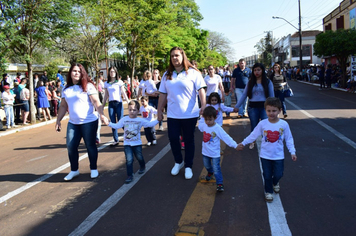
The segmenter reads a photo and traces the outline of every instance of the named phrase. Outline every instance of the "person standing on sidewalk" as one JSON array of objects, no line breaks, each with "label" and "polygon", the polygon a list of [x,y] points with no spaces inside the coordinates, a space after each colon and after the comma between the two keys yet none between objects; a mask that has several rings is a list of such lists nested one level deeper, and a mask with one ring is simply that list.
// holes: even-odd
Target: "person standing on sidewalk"
[{"label": "person standing on sidewalk", "polygon": [[[197,121],[200,111],[202,112],[206,105],[205,89],[206,85],[200,71],[197,69],[189,62],[183,49],[179,47],[173,47],[170,51],[170,60],[168,68],[162,78],[159,90],[160,94],[157,112],[157,116],[159,121],[163,119],[163,109],[167,103],[167,115],[168,135],[172,152],[175,160],[175,164],[171,171],[171,175],[177,175],[180,169],[185,166],[185,179],[191,179],[193,175],[192,168],[195,150],[194,134]],[[181,150],[180,137],[182,131],[185,144],[185,157],[183,162]],[[197,97],[198,93],[201,101],[201,110],[199,111],[198,101]]]},{"label": "person standing on sidewalk", "polygon": [[2,98],[4,105],[4,109],[6,117],[6,125],[7,129],[14,128],[16,128],[17,127],[14,122],[14,111],[13,106],[15,98],[16,95],[10,90],[10,86],[6,84],[7,85],[3,86],[4,91],[2,94]]},{"label": "person standing on sidewalk", "polygon": [[78,63],[74,63],[71,67],[67,78],[67,82],[62,94],[62,99],[55,126],[55,130],[60,133],[61,129],[61,122],[68,109],[69,113],[69,119],[66,136],[66,142],[71,169],[71,172],[63,180],[68,181],[79,175],[79,156],[78,147],[82,138],[83,138],[88,154],[91,172],[91,178],[97,178],[99,174],[97,170],[97,166],[98,150],[96,144],[96,134],[98,126],[98,115],[96,111],[100,113],[100,118],[104,124],[109,125],[108,119],[104,116],[102,106],[99,100],[98,93],[92,81],[91,82],[83,66]]},{"label": "person standing on sidewalk", "polygon": [[[238,67],[233,71],[231,85],[231,91],[236,93],[235,94],[236,98],[236,103],[237,101],[238,103],[242,96],[244,90],[252,73],[250,69],[246,67],[246,63],[244,59],[240,59]],[[239,106],[238,118],[245,117],[247,117],[246,112],[247,102],[247,98],[244,98],[246,99],[242,101],[240,108]]]}]

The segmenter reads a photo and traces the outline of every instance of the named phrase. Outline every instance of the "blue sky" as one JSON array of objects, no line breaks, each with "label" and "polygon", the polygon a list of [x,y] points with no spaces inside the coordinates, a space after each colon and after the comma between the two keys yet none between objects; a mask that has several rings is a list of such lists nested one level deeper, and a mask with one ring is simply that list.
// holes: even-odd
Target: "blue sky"
[{"label": "blue sky", "polygon": [[[298,28],[298,18],[299,14],[298,9],[298,0],[202,0],[195,0],[200,9],[199,10],[204,18],[200,23],[200,28],[221,33],[231,41],[231,45],[235,51],[235,61],[245,56],[250,56],[256,53],[254,46],[258,41],[266,35],[266,31],[273,31],[273,38],[278,39],[289,34],[296,32],[296,29],[283,20],[277,19],[272,19],[272,15],[282,17]],[[323,30],[322,25],[322,19],[337,7],[339,6],[340,0],[300,0],[301,4],[302,26],[302,31],[307,30]]]}]

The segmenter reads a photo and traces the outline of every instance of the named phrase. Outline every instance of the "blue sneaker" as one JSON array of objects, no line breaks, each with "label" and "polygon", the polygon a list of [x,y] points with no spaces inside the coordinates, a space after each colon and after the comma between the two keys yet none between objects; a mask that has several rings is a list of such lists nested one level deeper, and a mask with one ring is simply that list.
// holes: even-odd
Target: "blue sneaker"
[{"label": "blue sneaker", "polygon": [[129,177],[125,180],[125,184],[128,184],[132,182],[133,180],[133,176],[127,176]]}]

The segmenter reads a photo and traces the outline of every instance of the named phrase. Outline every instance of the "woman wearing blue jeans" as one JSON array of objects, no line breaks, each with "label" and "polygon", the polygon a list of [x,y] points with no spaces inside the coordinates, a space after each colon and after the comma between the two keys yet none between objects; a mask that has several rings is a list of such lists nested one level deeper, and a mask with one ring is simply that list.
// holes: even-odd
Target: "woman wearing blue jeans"
[{"label": "woman wearing blue jeans", "polygon": [[[103,109],[105,105],[108,98],[109,104],[108,109],[110,120],[113,123],[117,123],[123,116],[123,111],[122,94],[127,102],[129,102],[129,101],[124,88],[124,83],[119,79],[119,75],[116,68],[116,67],[110,67],[109,70],[109,74],[108,79],[104,84],[104,88],[105,94],[103,100]],[[119,142],[117,129],[112,129],[112,130],[114,141],[111,145],[112,146],[116,146]]]},{"label": "woman wearing blue jeans", "polygon": [[62,99],[57,118],[55,128],[57,132],[61,132],[61,122],[68,109],[69,113],[69,119],[66,136],[66,142],[71,169],[71,172],[63,180],[68,181],[79,175],[79,156],[78,147],[82,138],[84,139],[84,142],[87,149],[91,172],[91,178],[96,178],[99,174],[97,170],[97,165],[98,151],[96,145],[96,133],[98,125],[98,115],[95,109],[99,112],[101,120],[105,124],[109,123],[107,119],[102,112],[102,105],[99,100],[98,93],[93,83],[89,79],[89,77],[84,68],[81,64],[76,63],[71,66],[67,79],[67,84],[62,93]]},{"label": "woman wearing blue jeans", "polygon": [[[268,79],[266,74],[264,65],[260,63],[256,63],[252,69],[252,73],[251,78],[245,88],[241,98],[235,106],[238,109],[247,96],[249,98],[248,111],[251,127],[251,133],[259,122],[259,121],[268,118],[264,108],[264,103],[267,97],[274,97],[273,83]],[[252,149],[254,148],[254,142],[249,144],[249,148]]]},{"label": "woman wearing blue jeans", "polygon": [[[171,171],[171,175],[177,175],[180,169],[185,166],[185,179],[191,179],[193,175],[192,168],[195,150],[194,137],[195,128],[200,111],[204,110],[206,104],[204,87],[206,87],[204,80],[201,74],[188,60],[182,48],[175,47],[170,50],[170,62],[167,70],[162,77],[161,84],[159,90],[160,93],[157,112],[157,118],[160,122],[163,118],[163,109],[167,103],[167,115],[168,135],[172,152],[175,160],[175,164]],[[185,144],[185,155],[184,162],[182,157],[180,139],[181,131],[183,135]],[[199,94],[201,104],[201,110],[199,110],[197,95]]]}]

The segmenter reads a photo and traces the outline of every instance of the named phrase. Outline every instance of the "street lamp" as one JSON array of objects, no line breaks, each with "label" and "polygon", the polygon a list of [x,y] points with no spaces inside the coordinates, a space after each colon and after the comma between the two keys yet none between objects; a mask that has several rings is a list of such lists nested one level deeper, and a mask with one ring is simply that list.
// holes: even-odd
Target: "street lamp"
[{"label": "street lamp", "polygon": [[299,54],[300,68],[300,73],[302,69],[302,38],[301,21],[301,13],[300,4],[300,0],[298,0],[299,4],[299,29],[292,24],[290,22],[283,18],[282,17],[272,16],[273,19],[281,19],[285,21],[293,27],[298,30],[299,34],[299,52],[300,56]]}]

